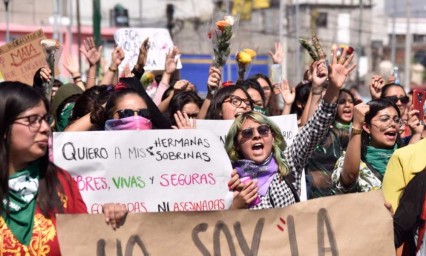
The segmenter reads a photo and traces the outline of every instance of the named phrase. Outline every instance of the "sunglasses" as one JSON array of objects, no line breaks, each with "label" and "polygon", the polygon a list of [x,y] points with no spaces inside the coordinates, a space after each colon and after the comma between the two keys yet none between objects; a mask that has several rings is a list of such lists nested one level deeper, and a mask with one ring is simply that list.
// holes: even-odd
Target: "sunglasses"
[{"label": "sunglasses", "polygon": [[384,98],[390,101],[391,101],[396,104],[398,101],[398,99],[401,103],[405,105],[406,104],[409,102],[409,97],[407,96],[397,97],[399,96],[388,96]]},{"label": "sunglasses", "polygon": [[114,112],[117,113],[120,119],[130,117],[135,116],[135,112],[136,114],[136,115],[149,119],[150,119],[150,113],[148,109],[141,109],[137,110],[127,109],[124,109]]},{"label": "sunglasses", "polygon": [[[258,133],[259,135],[263,137],[268,135],[270,132],[270,128],[267,124],[264,124],[260,125],[256,128]],[[241,131],[241,133],[242,137],[246,139],[251,139],[254,135],[254,130],[255,128],[248,128]]]}]

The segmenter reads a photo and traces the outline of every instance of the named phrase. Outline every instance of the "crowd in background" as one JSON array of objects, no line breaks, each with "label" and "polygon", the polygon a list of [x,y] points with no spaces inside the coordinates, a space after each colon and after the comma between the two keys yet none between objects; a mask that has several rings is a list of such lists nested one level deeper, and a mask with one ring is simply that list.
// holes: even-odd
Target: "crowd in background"
[{"label": "crowd in background", "polygon": [[[10,81],[0,82],[0,131],[2,135],[0,156],[1,174],[0,194],[3,200],[1,206],[0,231],[4,242],[0,247],[5,253],[35,253],[42,249],[41,244],[53,255],[60,253],[55,232],[48,240],[35,246],[33,242],[48,235],[55,227],[55,213],[86,213],[87,209],[71,176],[50,162],[49,153],[51,132],[120,130],[173,129],[194,129],[198,119],[234,120],[225,142],[225,147],[233,167],[227,186],[235,193],[231,209],[262,209],[282,207],[299,202],[301,195],[302,172],[306,173],[307,199],[382,189],[389,208],[394,212],[395,248],[404,243],[405,255],[426,255],[424,225],[426,217],[425,190],[426,144],[423,120],[418,119],[420,110],[411,105],[412,92],[408,92],[392,77],[373,76],[369,84],[372,101],[364,102],[348,88],[346,79],[357,66],[352,64],[354,54],[333,45],[330,60],[320,59],[311,63],[296,86],[289,85],[285,79],[273,85],[267,74],[255,74],[235,82],[222,83],[221,69],[213,66],[209,70],[207,97],[203,99],[197,94],[197,85],[179,77],[176,58],[180,53],[176,46],[166,54],[165,69],[161,72],[148,72],[144,70],[149,46],[147,40],[141,45],[137,63],[132,70],[127,67],[121,75],[118,70],[124,56],[123,50],[118,47],[112,52],[109,67],[98,81],[96,74],[101,57],[101,49],[95,45],[92,38],[87,38],[81,50],[90,65],[87,81],[83,81],[76,61],[69,57],[62,64],[72,77],[74,83],[62,84],[57,81],[51,103],[44,97],[46,81],[51,80],[51,69],[42,66],[35,74],[32,86]],[[267,116],[296,114],[300,131],[288,147],[279,127]],[[105,221],[116,229],[127,212],[121,204],[112,203],[104,206]],[[286,56],[278,43],[271,55],[274,64],[280,64]]]}]

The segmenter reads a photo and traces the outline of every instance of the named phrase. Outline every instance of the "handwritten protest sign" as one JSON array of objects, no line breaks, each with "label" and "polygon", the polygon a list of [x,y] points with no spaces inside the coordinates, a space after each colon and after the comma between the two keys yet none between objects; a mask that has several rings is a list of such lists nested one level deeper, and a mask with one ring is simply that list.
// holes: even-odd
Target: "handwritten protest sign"
[{"label": "handwritten protest sign", "polygon": [[[165,65],[166,53],[168,53],[174,45],[167,29],[141,28],[122,28],[117,30],[114,35],[115,41],[123,50],[125,54],[125,58],[120,65],[120,71],[127,63],[132,70],[137,61],[142,42],[147,38],[149,38],[149,49],[146,64],[144,68],[146,70],[165,70]],[[182,65],[179,59],[177,69],[181,69]]]},{"label": "handwritten protest sign", "polygon": [[[283,136],[286,141],[287,146],[292,144],[294,138],[298,132],[297,117],[294,113],[290,115],[272,116],[268,117],[276,123],[280,127]],[[234,120],[196,120],[196,124],[198,129],[203,129],[211,131],[217,135],[222,143],[225,144],[226,137],[231,126]],[[305,174],[306,173],[302,172],[301,185],[301,191],[300,200],[306,202],[307,198]]]},{"label": "handwritten protest sign", "polygon": [[53,151],[55,164],[71,173],[77,182],[81,193],[90,213],[101,213],[101,204],[109,202],[117,202],[126,204],[130,212],[187,211],[203,211],[228,209],[232,201],[232,195],[227,186],[232,168],[228,157],[221,143],[215,135],[207,131],[195,130],[149,130],[147,131],[114,131],[54,133]]},{"label": "handwritten protest sign", "polygon": [[[286,141],[287,145],[291,145],[295,136],[298,133],[297,116],[294,114],[290,115],[272,116],[268,117],[277,124],[280,128],[282,132],[283,136]],[[196,120],[196,124],[198,129],[202,129],[209,130],[218,135],[221,142],[225,144],[226,136],[234,120]]]},{"label": "handwritten protest sign", "polygon": [[41,67],[46,65],[46,60],[40,41],[46,38],[42,30],[38,30],[29,34],[28,34],[0,47],[0,77],[2,76],[4,80],[13,81],[19,81],[31,85],[33,84],[33,78],[36,71]]},{"label": "handwritten protest sign", "polygon": [[[105,224],[103,215],[59,215],[57,221],[58,236],[62,255],[182,255],[331,255],[357,256],[362,255],[395,255],[393,244],[393,223],[390,214],[384,206],[381,190],[367,193],[360,193],[322,198],[296,204],[285,208],[266,210],[246,210],[206,212],[146,213],[128,215],[124,225],[115,231]],[[86,232],[89,225],[91,232]]]}]

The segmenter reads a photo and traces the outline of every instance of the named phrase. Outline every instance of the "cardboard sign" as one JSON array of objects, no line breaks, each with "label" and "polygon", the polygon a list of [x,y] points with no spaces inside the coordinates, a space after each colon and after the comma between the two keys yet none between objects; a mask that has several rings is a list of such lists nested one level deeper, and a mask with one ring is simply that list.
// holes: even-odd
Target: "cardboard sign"
[{"label": "cardboard sign", "polygon": [[41,45],[40,46],[40,41],[46,38],[42,30],[38,30],[30,34],[28,34],[0,47],[0,80],[15,81],[19,81],[31,85],[33,84],[33,78],[36,71],[40,68],[46,65],[46,58]]},{"label": "cardboard sign", "polygon": [[[393,222],[390,214],[385,207],[381,191],[367,192],[322,198],[296,204],[285,208],[266,210],[246,210],[206,212],[154,213],[129,214],[121,227],[115,231],[105,224],[103,215],[76,214],[72,215],[58,215],[57,222],[58,236],[62,255],[182,255],[341,255],[348,256],[371,255],[396,255],[393,243]],[[86,231],[90,226],[90,232]]]},{"label": "cardboard sign", "polygon": [[[149,38],[149,49],[146,64],[144,68],[146,70],[165,70],[165,64],[166,54],[171,50],[174,45],[169,33],[167,29],[141,28],[121,28],[115,32],[114,37],[115,41],[123,50],[125,54],[125,57],[118,69],[122,70],[127,63],[132,70],[137,61],[141,45],[146,38]],[[179,59],[177,66],[177,69],[181,69],[182,65]]]},{"label": "cardboard sign", "polygon": [[228,209],[232,201],[233,195],[229,190],[227,184],[231,176],[232,166],[222,144],[215,135],[207,131],[195,130],[149,130],[145,131],[120,131],[74,132],[54,133],[53,149],[54,155],[54,163],[65,170],[69,171],[76,181],[90,213],[101,213],[102,203],[114,202],[126,204],[131,212],[190,211],[207,211]]}]

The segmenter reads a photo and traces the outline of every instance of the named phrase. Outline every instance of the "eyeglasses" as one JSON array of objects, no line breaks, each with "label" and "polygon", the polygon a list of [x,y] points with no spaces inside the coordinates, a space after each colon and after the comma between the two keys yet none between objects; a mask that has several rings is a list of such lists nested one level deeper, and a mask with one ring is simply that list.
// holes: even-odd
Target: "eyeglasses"
[{"label": "eyeglasses", "polygon": [[386,96],[388,97],[383,97],[386,99],[390,101],[391,101],[396,104],[398,101],[398,100],[403,104],[405,105],[406,104],[409,102],[409,97],[407,96],[397,97],[399,96]]},{"label": "eyeglasses", "polygon": [[149,119],[151,118],[150,113],[148,109],[141,109],[137,110],[127,109],[123,109],[115,112],[116,113],[117,113],[120,119],[130,117],[135,116],[135,113],[139,116]]},{"label": "eyeglasses", "polygon": [[44,121],[50,126],[53,122],[53,117],[49,114],[45,114],[44,116],[40,116],[40,115],[35,114],[33,115],[32,115],[16,118],[15,121],[25,119],[27,123],[25,124],[17,122],[17,123],[21,124],[26,125],[34,129],[34,130],[38,130],[41,126],[42,121]]},{"label": "eyeglasses", "polygon": [[235,107],[240,107],[243,101],[247,107],[248,106],[252,107],[252,101],[249,99],[243,99],[237,96],[233,95],[229,96],[229,99],[223,101],[225,102],[229,102]]},{"label": "eyeglasses", "polygon": [[379,117],[378,120],[381,124],[380,126],[383,128],[387,128],[391,126],[392,122],[393,121],[396,125],[397,126],[401,127],[403,123],[401,118],[397,116],[396,116],[393,118],[392,118],[388,115],[383,115]]},{"label": "eyeglasses", "polygon": [[[259,135],[262,136],[266,136],[268,135],[270,131],[270,127],[266,124],[261,124],[256,128]],[[254,135],[254,128],[248,128],[241,131],[241,136],[246,139],[251,139]]]}]

